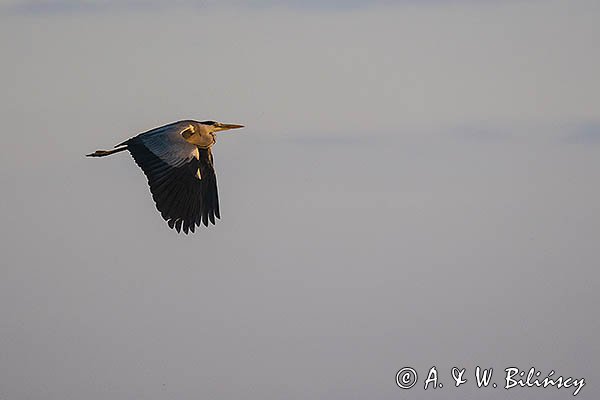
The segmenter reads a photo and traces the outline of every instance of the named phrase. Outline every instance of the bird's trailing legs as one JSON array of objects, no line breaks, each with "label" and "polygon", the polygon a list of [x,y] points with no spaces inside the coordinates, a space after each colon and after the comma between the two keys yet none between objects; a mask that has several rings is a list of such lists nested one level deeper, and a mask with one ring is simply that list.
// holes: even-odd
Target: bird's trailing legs
[{"label": "bird's trailing legs", "polygon": [[111,150],[98,150],[93,153],[87,154],[86,157],[102,157],[114,154],[122,151],[127,150],[127,145],[123,147],[118,148]]}]

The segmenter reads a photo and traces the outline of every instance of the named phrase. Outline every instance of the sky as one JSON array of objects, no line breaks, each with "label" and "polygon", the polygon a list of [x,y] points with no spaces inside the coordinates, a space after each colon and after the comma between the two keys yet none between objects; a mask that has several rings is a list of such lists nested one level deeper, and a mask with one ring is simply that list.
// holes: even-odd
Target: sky
[{"label": "sky", "polygon": [[[600,55],[598,48],[600,5],[597,1],[276,1],[113,1],[97,2],[12,0],[0,2],[0,112],[4,128],[0,138],[0,250],[0,399],[159,399],[236,398],[259,399],[464,399],[564,399],[572,397],[573,389],[502,388],[505,367],[534,368],[587,381],[576,398],[598,398],[600,361],[598,338],[600,203],[597,173],[600,168]],[[217,225],[185,237],[170,230],[156,211],[142,173],[125,152],[103,159],[85,159],[84,154],[111,146],[152,127],[187,118],[245,124],[245,130],[220,135],[213,151],[219,184],[222,218]],[[399,389],[394,379],[398,369],[411,366],[419,372],[419,383],[410,390]],[[493,368],[498,388],[475,388],[474,367]],[[423,382],[430,367],[437,366],[444,388],[423,390]],[[455,389],[449,372],[453,366],[466,368],[469,382]]]}]

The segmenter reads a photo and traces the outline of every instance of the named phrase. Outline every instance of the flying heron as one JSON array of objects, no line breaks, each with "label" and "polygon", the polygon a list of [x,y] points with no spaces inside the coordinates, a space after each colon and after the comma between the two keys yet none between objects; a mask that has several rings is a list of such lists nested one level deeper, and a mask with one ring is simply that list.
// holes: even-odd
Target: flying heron
[{"label": "flying heron", "polygon": [[217,183],[211,149],[216,142],[216,132],[240,128],[244,125],[228,124],[212,121],[203,121],[185,120],[176,122],[144,132],[117,145],[111,150],[98,150],[86,156],[91,157],[102,157],[128,150],[137,164],[143,171],[147,178],[150,189],[157,208],[170,228],[186,233],[195,231],[195,227],[203,223],[206,227],[210,223],[215,224],[215,217],[220,219]]}]

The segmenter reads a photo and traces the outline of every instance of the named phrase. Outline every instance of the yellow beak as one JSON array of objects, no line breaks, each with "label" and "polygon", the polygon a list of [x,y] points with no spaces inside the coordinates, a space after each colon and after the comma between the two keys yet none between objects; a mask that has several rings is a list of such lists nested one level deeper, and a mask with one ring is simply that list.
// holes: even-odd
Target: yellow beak
[{"label": "yellow beak", "polygon": [[244,127],[243,125],[233,124],[218,123],[216,131],[223,131],[233,129],[243,128]]}]

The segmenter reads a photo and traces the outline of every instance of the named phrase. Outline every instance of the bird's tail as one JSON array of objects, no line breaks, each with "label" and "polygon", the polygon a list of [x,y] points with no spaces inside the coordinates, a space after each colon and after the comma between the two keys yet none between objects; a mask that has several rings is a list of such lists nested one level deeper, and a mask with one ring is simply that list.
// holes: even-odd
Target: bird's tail
[{"label": "bird's tail", "polygon": [[122,151],[127,150],[127,146],[123,146],[125,147],[116,148],[112,150],[98,150],[93,153],[87,154],[86,157],[102,157],[114,154]]}]

